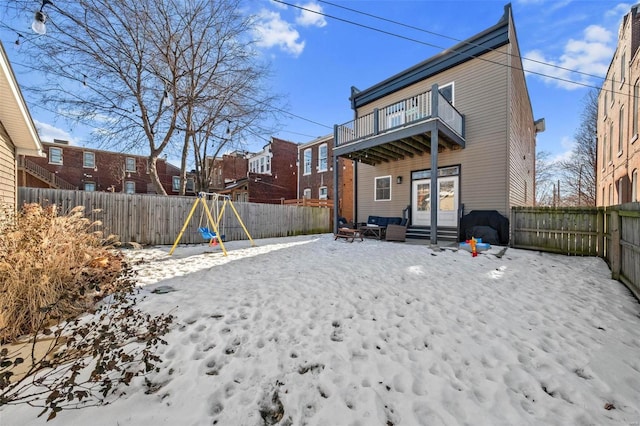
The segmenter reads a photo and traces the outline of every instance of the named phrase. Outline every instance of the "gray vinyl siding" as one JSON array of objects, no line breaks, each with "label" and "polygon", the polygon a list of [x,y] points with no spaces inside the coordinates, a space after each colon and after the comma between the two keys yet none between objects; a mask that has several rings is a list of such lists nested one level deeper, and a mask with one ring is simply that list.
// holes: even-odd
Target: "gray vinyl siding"
[{"label": "gray vinyl siding", "polygon": [[3,207],[8,206],[12,209],[15,209],[16,205],[16,199],[17,195],[16,188],[16,163],[14,146],[10,140],[3,127],[0,124],[0,205]]},{"label": "gray vinyl siding", "polygon": [[[454,105],[465,116],[466,148],[459,150],[446,150],[438,154],[438,167],[461,165],[460,188],[460,203],[465,205],[465,212],[482,209],[498,210],[503,214],[508,214],[508,139],[509,135],[508,120],[509,111],[508,68],[508,58],[505,54],[508,44],[477,59],[472,60],[361,108],[358,112],[358,116],[371,112],[374,108],[385,106],[414,94],[429,90],[433,84],[444,85],[454,81]],[[398,216],[405,207],[410,204],[411,172],[430,168],[430,155],[425,155],[380,164],[374,167],[358,163],[358,189],[357,193],[358,221],[365,221],[370,214]],[[374,202],[374,177],[392,175],[392,201]],[[399,175],[403,176],[403,183],[398,185],[395,178]]]},{"label": "gray vinyl siding", "polygon": [[[533,206],[535,202],[535,134],[533,114],[524,75],[522,71],[522,65],[517,44],[510,44],[511,53],[510,58],[511,62],[509,84],[510,93],[509,132],[509,174],[508,178],[509,209],[513,206]],[[515,31],[512,24],[509,31]],[[515,33],[510,38],[515,40]]]}]

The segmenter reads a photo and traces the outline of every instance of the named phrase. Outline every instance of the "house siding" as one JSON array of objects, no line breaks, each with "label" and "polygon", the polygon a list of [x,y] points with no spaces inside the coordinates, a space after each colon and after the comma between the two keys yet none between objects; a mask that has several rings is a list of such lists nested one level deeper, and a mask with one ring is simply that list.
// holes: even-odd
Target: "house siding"
[{"label": "house siding", "polygon": [[[454,106],[465,116],[466,146],[460,150],[446,150],[438,154],[438,167],[455,165],[461,165],[460,186],[460,202],[464,203],[465,211],[495,209],[504,214],[508,214],[507,188],[507,174],[508,152],[506,148],[508,133],[509,95],[507,82],[509,69],[506,45],[484,55],[479,59],[474,59],[363,107],[358,112],[359,116],[413,95],[430,89],[433,84],[443,85],[454,82]],[[401,212],[411,201],[411,171],[430,169],[430,155],[425,155],[380,164],[374,167],[359,163],[357,170],[358,192],[358,221],[365,221],[370,214],[399,216]],[[392,175],[392,201],[373,201],[374,177]],[[403,183],[398,185],[395,179],[399,175],[403,176]]]},{"label": "house siding", "polygon": [[15,149],[10,139],[3,126],[0,124],[0,203],[3,207],[8,206],[11,210],[16,208],[17,191],[16,186],[16,164]]},{"label": "house siding", "polygon": [[[509,196],[507,210],[514,206],[531,206],[535,204],[535,134],[533,114],[521,62],[519,49],[517,43],[509,44],[509,59],[510,63],[509,72],[509,89],[512,93],[508,96],[509,102],[509,164],[507,181],[509,185],[508,192]],[[511,39],[516,39],[514,26],[510,24]]]}]

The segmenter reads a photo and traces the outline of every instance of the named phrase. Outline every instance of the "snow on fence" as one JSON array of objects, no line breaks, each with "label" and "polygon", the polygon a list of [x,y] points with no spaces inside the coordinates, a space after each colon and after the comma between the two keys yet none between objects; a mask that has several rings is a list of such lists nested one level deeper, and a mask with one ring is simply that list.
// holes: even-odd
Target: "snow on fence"
[{"label": "snow on fence", "polygon": [[[19,205],[26,203],[38,203],[42,205],[57,204],[60,213],[65,213],[77,206],[84,205],[86,217],[93,221],[101,220],[104,233],[118,235],[123,243],[133,242],[144,245],[170,245],[174,243],[195,201],[195,197],[79,191],[19,187]],[[331,209],[326,208],[235,202],[233,204],[253,239],[331,232]],[[225,209],[219,230],[227,241],[248,239],[229,205]],[[202,207],[198,206],[180,242],[185,244],[202,243],[203,238],[197,227],[208,227],[206,216],[201,214]],[[210,200],[207,205],[214,213],[215,207]],[[223,206],[221,200],[218,208]]]},{"label": "snow on fence", "polygon": [[530,249],[569,255],[596,256],[602,257],[609,265],[612,272],[612,278],[623,282],[640,300],[640,203],[628,203],[621,205],[597,208],[579,207],[554,208],[550,207],[513,207],[511,213],[511,245],[516,248]]}]

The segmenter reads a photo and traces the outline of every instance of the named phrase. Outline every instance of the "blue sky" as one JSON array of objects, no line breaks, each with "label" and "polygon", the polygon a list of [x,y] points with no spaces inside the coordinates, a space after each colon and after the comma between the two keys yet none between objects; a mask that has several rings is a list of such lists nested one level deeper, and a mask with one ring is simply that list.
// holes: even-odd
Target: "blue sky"
[{"label": "blue sky", "polygon": [[[259,17],[259,51],[272,67],[271,88],[285,97],[287,105],[283,108],[296,116],[284,116],[280,131],[272,135],[301,143],[332,133],[332,126],[353,119],[349,99],[351,86],[364,89],[438,53],[497,23],[503,13],[506,1],[365,0],[320,2],[284,0],[288,3],[323,13],[319,15],[271,0],[250,0],[246,7]],[[538,150],[550,151],[555,158],[562,158],[571,150],[574,134],[579,124],[585,95],[591,86],[599,87],[602,80],[593,76],[604,76],[614,53],[621,18],[633,4],[598,0],[581,1],[561,0],[514,0],[512,6],[522,56],[536,61],[524,61],[525,69],[545,75],[527,74],[527,81],[535,118],[546,118],[546,131],[538,135]],[[82,128],[72,128],[49,111],[42,110],[24,94],[43,141],[50,141],[54,138],[67,139],[78,145],[87,145]],[[0,32],[19,82],[29,77],[20,66],[19,51],[13,48],[16,37],[15,33]],[[265,142],[259,138],[248,142],[250,150],[258,151]],[[563,68],[546,66],[542,63],[557,65]],[[392,24],[391,20],[405,25]],[[566,80],[582,84],[570,84]],[[383,17],[387,22],[373,16]]]}]

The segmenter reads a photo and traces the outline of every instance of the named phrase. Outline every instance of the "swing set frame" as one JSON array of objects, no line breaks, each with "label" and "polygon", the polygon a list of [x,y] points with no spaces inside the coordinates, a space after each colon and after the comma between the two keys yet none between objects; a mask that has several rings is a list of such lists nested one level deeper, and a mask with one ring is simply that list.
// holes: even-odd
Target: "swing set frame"
[{"label": "swing set frame", "polygon": [[[232,209],[237,219],[251,243],[251,247],[255,247],[255,243],[249,233],[238,212],[232,202],[230,196],[214,193],[199,192],[193,205],[168,255],[172,255],[180,241],[192,218],[198,206],[202,205],[203,210],[202,213],[206,214],[208,222],[212,226],[214,234],[210,241],[211,245],[216,238],[225,257],[227,252],[219,232],[219,225],[228,204]],[[217,218],[213,217],[211,210],[207,204],[207,196],[213,196],[212,201],[218,203],[219,199],[223,200],[222,206],[217,213]]]}]

